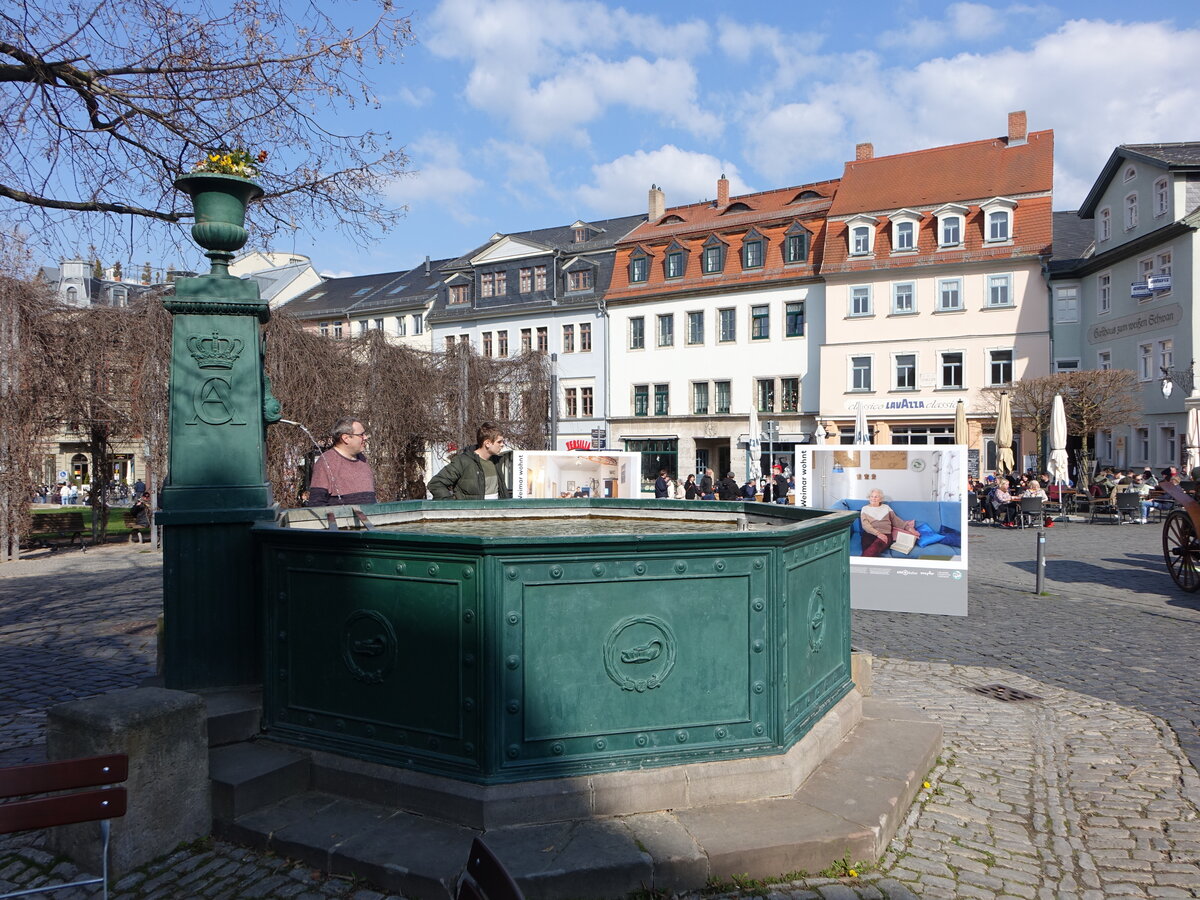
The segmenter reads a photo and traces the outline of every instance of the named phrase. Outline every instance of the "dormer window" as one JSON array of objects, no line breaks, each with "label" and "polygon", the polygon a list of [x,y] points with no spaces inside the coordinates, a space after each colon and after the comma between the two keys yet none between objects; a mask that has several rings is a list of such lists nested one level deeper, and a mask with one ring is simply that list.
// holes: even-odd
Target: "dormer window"
[{"label": "dormer window", "polygon": [[750,269],[762,267],[765,261],[766,241],[757,231],[751,230],[743,240],[742,251],[742,264],[744,269]]},{"label": "dormer window", "polygon": [[645,283],[648,279],[648,258],[645,254],[631,257],[629,265],[629,279],[631,283]]},{"label": "dormer window", "polygon": [[585,242],[588,238],[587,232],[586,228],[578,227],[573,230],[573,238],[574,242],[579,243]]},{"label": "dormer window", "polygon": [[752,207],[745,203],[737,200],[736,202],[732,203],[722,211],[721,215],[739,212],[752,211]]},{"label": "dormer window", "polygon": [[920,213],[913,210],[903,209],[893,214],[889,217],[892,224],[892,253],[903,253],[914,252],[917,248],[917,242],[920,218]]},{"label": "dormer window", "polygon": [[996,197],[980,206],[984,214],[985,242],[990,243],[1003,243],[1012,241],[1012,215],[1017,203],[1005,197]]},{"label": "dormer window", "polygon": [[948,204],[934,211],[938,224],[938,238],[939,248],[952,248],[962,246],[965,217],[967,212],[967,207],[955,204]]},{"label": "dormer window", "polygon": [[659,223],[659,225],[665,225],[682,223],[684,221],[682,217],[676,214],[672,214],[664,217]]},{"label": "dormer window", "polygon": [[457,305],[466,304],[469,300],[467,287],[464,283],[463,285],[453,285],[448,287],[448,303],[451,305]]},{"label": "dormer window", "polygon": [[686,272],[687,262],[687,255],[684,247],[673,241],[667,248],[663,262],[663,270],[665,278],[670,279],[682,278]]},{"label": "dormer window", "polygon": [[703,274],[714,274],[722,272],[724,267],[726,244],[713,234],[705,242],[702,252],[702,268]]},{"label": "dormer window", "polygon": [[797,223],[792,226],[785,234],[784,249],[784,263],[803,263],[807,261],[811,236],[805,228]]},{"label": "dormer window", "polygon": [[875,219],[867,216],[860,216],[848,221],[849,251],[851,256],[864,256],[872,253],[875,227]]}]

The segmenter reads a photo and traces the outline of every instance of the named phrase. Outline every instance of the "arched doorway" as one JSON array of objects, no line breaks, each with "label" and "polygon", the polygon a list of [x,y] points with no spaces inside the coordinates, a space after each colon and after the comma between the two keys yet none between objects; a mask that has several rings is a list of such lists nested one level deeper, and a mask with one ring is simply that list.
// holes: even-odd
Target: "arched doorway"
[{"label": "arched doorway", "polygon": [[71,458],[71,470],[72,480],[81,483],[89,482],[89,465],[88,458],[85,454],[77,453]]}]

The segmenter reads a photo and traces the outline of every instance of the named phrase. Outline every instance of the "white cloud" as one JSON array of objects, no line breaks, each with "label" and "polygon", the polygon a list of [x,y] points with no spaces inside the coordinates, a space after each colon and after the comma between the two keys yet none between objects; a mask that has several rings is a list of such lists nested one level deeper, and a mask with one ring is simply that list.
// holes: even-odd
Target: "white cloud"
[{"label": "white cloud", "polygon": [[938,20],[926,18],[915,19],[902,29],[883,33],[878,40],[880,46],[891,48],[905,48],[918,51],[954,42],[993,40],[1011,24],[1011,19],[1018,15],[1028,16],[1033,10],[1027,7],[1011,7],[1003,13],[984,4],[969,2],[957,2],[947,7],[945,18]]},{"label": "white cloud", "polygon": [[388,192],[389,201],[408,205],[413,211],[436,205],[444,207],[445,212],[460,222],[473,221],[475,217],[468,213],[462,201],[483,186],[483,182],[465,168],[460,151],[452,139],[444,135],[430,133],[406,147],[414,166],[409,174],[394,182]]},{"label": "white cloud", "polygon": [[361,273],[343,269],[339,271],[324,270],[320,271],[321,278],[331,279],[353,277]]},{"label": "white cloud", "polygon": [[753,191],[742,178],[735,165],[704,153],[684,150],[669,144],[652,151],[638,151],[592,167],[593,183],[579,186],[575,193],[579,200],[597,215],[634,214],[647,209],[649,187],[654,183],[664,190],[667,206],[683,205],[716,197],[717,178],[724,173],[730,182],[731,195]]},{"label": "white cloud", "polygon": [[435,91],[427,85],[418,85],[415,89],[405,86],[400,87],[395,93],[391,99],[395,99],[411,107],[418,108],[428,105],[436,96]]}]

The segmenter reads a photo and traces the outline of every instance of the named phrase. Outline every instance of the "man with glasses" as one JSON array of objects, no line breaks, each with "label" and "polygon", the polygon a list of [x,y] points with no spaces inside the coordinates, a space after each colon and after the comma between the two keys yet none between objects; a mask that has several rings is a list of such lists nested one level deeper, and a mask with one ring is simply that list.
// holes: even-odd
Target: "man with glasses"
[{"label": "man with glasses", "polygon": [[428,483],[428,488],[434,500],[467,500],[508,499],[511,495],[506,476],[507,458],[502,456],[504,449],[504,438],[499,428],[493,423],[483,423],[477,430],[477,444],[475,448],[458,453]]},{"label": "man with glasses", "polygon": [[315,460],[309,490],[308,506],[352,505],[376,503],[375,485],[373,473],[364,453],[369,437],[361,421],[352,417],[343,417],[335,423],[331,433],[332,447]]}]

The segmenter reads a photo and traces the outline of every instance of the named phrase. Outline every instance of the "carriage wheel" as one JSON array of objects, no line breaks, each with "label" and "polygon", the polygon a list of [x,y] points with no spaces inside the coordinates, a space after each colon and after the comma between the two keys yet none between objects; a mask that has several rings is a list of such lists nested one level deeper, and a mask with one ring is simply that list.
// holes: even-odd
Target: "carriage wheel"
[{"label": "carriage wheel", "polygon": [[1200,546],[1197,542],[1197,534],[1189,516],[1184,510],[1174,510],[1167,518],[1163,531],[1163,552],[1167,567],[1173,579],[1180,588],[1193,593],[1200,588],[1200,571],[1197,566],[1200,561]]}]

